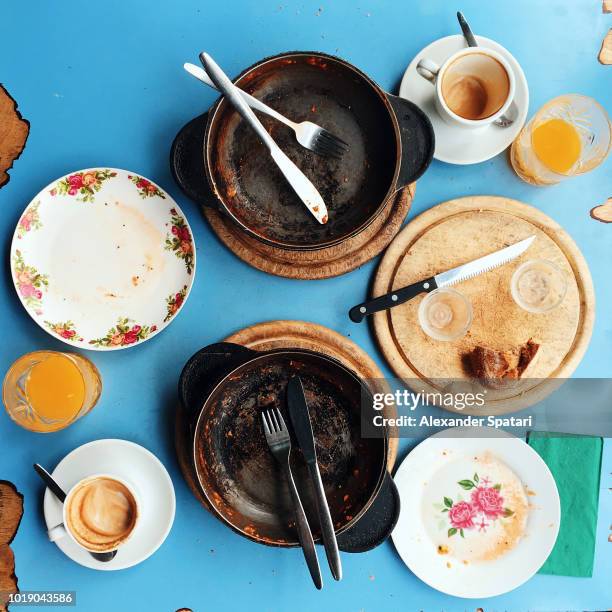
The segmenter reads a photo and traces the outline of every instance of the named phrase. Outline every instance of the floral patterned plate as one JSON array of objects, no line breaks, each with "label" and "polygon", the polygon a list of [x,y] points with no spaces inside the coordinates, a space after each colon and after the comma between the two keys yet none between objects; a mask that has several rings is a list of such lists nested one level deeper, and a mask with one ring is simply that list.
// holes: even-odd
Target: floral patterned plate
[{"label": "floral patterned plate", "polygon": [[499,595],[518,587],[535,574],[546,560],[556,541],[560,520],[560,506],[557,488],[549,469],[537,453],[521,440],[499,430],[484,428],[458,428],[441,432],[419,444],[403,461],[394,479],[400,493],[401,513],[392,537],[399,554],[414,574],[430,586],[449,595],[468,598],[481,598]]},{"label": "floral patterned plate", "polygon": [[114,350],[130,347],[149,339],[169,324],[181,308],[188,295],[194,280],[196,259],[192,232],[181,210],[171,197],[151,181],[134,173],[116,169],[97,168],[74,172],[55,181],[42,190],[27,207],[17,225],[11,246],[11,267],[14,284],[22,304],[37,323],[52,335],[71,345],[94,350]]}]

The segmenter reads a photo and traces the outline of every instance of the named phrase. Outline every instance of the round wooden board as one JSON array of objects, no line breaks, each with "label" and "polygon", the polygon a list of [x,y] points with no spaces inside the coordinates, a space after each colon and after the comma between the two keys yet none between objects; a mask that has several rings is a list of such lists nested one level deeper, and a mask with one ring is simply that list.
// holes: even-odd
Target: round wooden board
[{"label": "round wooden board", "polygon": [[[505,351],[522,344],[531,338],[541,345],[538,353],[524,375],[525,386],[499,392],[487,402],[487,409],[499,413],[509,412],[534,405],[559,385],[552,379],[568,378],[578,365],[589,343],[594,322],[594,291],[586,260],[568,234],[554,221],[539,210],[515,200],[493,196],[474,196],[449,201],[433,207],[410,222],[391,244],[377,270],[372,295],[378,296],[469,261],[535,234],[537,238],[525,253],[515,261],[461,283],[456,288],[470,299],[473,307],[473,323],[467,335],[456,341],[442,342],[431,339],[419,327],[417,312],[422,296],[387,311],[374,315],[374,330],[381,349],[397,377],[416,380],[429,391],[439,391],[434,379],[459,379],[468,377],[461,356],[479,345]],[[568,280],[568,291],[562,304],[550,313],[534,314],[522,310],[513,300],[510,293],[510,279],[518,264],[534,258],[551,260],[565,272]]]},{"label": "round wooden board", "polygon": [[[336,359],[363,379],[376,379],[378,386],[373,392],[388,392],[383,373],[367,353],[352,341],[329,328],[311,322],[284,320],[278,320],[258,324],[243,329],[227,337],[224,341],[239,344],[254,350],[262,351],[283,348],[298,348],[321,352]],[[399,439],[394,431],[390,431],[387,467],[390,472],[395,464]],[[384,408],[385,416],[391,418],[397,417],[395,405]]]},{"label": "round wooden board", "polygon": [[209,207],[203,207],[204,215],[219,238],[235,255],[250,265],[267,273],[294,279],[321,279],[335,277],[356,269],[382,252],[398,232],[411,206],[416,186],[414,183],[398,191],[394,198],[390,199],[386,207],[368,228],[356,236],[332,247],[314,251],[293,251],[272,247],[248,236],[237,225]]}]

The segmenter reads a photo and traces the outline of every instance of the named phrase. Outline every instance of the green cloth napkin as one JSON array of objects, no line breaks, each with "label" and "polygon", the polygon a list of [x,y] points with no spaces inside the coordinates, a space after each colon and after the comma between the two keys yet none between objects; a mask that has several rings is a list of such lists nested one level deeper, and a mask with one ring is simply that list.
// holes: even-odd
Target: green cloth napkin
[{"label": "green cloth napkin", "polygon": [[538,573],[579,577],[591,577],[593,569],[598,507],[601,462],[603,443],[603,438],[543,432],[530,432],[528,443],[542,458],[548,466],[556,482],[560,497],[561,519],[559,534],[554,549]]}]

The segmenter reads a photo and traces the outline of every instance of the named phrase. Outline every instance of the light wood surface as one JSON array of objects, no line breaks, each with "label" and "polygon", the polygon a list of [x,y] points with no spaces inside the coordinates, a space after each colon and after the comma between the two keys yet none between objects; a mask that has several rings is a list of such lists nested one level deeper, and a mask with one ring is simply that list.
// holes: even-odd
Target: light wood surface
[{"label": "light wood surface", "polygon": [[[498,350],[509,350],[522,344],[531,338],[541,345],[537,355],[523,376],[528,387],[508,389],[489,397],[488,406],[498,413],[524,408],[540,400],[558,385],[547,384],[547,378],[568,378],[578,365],[588,345],[593,327],[595,298],[590,274],[584,258],[571,238],[557,223],[537,209],[514,200],[493,196],[476,196],[453,200],[434,207],[410,222],[391,244],[379,266],[373,287],[373,296],[378,296],[469,261],[535,234],[537,238],[525,254],[513,262],[459,284],[455,288],[468,297],[473,306],[473,323],[467,335],[455,341],[443,342],[430,339],[419,326],[417,312],[422,296],[387,311],[374,315],[374,330],[381,349],[397,377],[426,382],[428,391],[439,391],[440,384],[433,379],[458,379],[468,377],[461,357],[479,344]],[[530,259],[546,259],[554,262],[563,270],[568,281],[568,291],[562,304],[548,314],[534,314],[524,311],[513,300],[510,293],[510,279],[517,265]]]},{"label": "light wood surface", "polygon": [[600,63],[606,65],[612,64],[612,29],[610,29],[602,42],[602,45],[598,57]]},{"label": "light wood surface", "polygon": [[612,197],[610,197],[602,204],[595,207],[590,211],[590,216],[594,219],[606,223],[612,223]]},{"label": "light wood surface", "polygon": [[[371,392],[387,392],[388,388],[384,380],[384,374],[368,354],[351,340],[328,328],[314,323],[299,321],[278,320],[258,324],[241,330],[228,337],[225,341],[243,345],[254,350],[262,351],[283,348],[298,348],[321,352],[336,359],[357,374],[360,378],[372,381]],[[398,440],[395,430],[390,432],[388,459],[388,468],[390,472],[396,462]],[[396,406],[389,406],[384,409],[385,417],[396,418]]]},{"label": "light wood surface", "polygon": [[356,236],[332,247],[315,251],[290,251],[269,246],[247,235],[235,224],[210,208],[204,207],[204,213],[212,228],[220,239],[234,254],[247,263],[260,270],[278,276],[296,279],[320,279],[339,276],[357,268],[373,258],[383,251],[397,233],[410,209],[417,184],[413,183],[408,187],[397,192],[396,196],[390,199],[386,207],[370,226]]}]

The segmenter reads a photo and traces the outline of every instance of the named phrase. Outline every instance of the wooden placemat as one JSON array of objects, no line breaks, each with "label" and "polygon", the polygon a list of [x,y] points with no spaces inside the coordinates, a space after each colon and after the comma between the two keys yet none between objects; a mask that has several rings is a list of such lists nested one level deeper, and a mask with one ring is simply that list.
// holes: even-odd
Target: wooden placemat
[{"label": "wooden placemat", "polygon": [[[243,329],[226,338],[225,341],[242,345],[253,350],[263,351],[282,348],[298,348],[321,352],[336,359],[353,371],[362,379],[377,379],[379,385],[373,392],[388,392],[384,379],[384,374],[368,354],[356,344],[344,336],[324,326],[309,322],[285,320],[278,320],[258,324]],[[398,438],[394,430],[390,434],[387,464],[389,472],[393,467],[397,456]],[[395,405],[384,408],[384,416],[391,418],[397,417]]]},{"label": "wooden placemat", "polygon": [[[471,300],[474,315],[471,329],[465,337],[451,342],[439,342],[428,337],[419,326],[417,312],[421,297],[374,316],[374,330],[381,349],[393,370],[402,379],[419,379],[429,390],[439,391],[433,379],[454,379],[467,377],[461,357],[479,344],[503,351],[519,346],[531,338],[542,346],[524,376],[532,383],[528,390],[506,390],[496,395],[494,405],[489,397],[487,407],[499,412],[507,412],[533,405],[556,387],[545,379],[566,378],[575,370],[589,343],[594,322],[594,290],[586,261],[568,234],[554,221],[539,210],[515,200],[493,196],[476,196],[453,200],[436,206],[422,214],[407,225],[391,244],[379,266],[373,287],[373,296],[378,296],[499,249],[534,234],[538,237],[527,251],[516,261],[461,283],[456,288]],[[524,261],[537,258],[553,261],[564,271],[568,280],[568,291],[562,304],[553,311],[543,314],[528,313],[515,304],[510,293],[510,279],[517,266]]]},{"label": "wooden placemat", "polygon": [[398,191],[396,195],[390,199],[385,208],[368,228],[356,236],[332,247],[314,251],[291,251],[270,246],[248,236],[235,224],[210,207],[203,207],[204,215],[219,238],[235,255],[250,265],[267,273],[294,279],[322,279],[341,275],[357,268],[376,256],[385,249],[399,230],[410,209],[417,184],[413,183],[407,187]]},{"label": "wooden placemat", "polygon": [[4,87],[0,83],[0,187],[7,183],[9,179],[8,171],[12,166],[14,161],[19,157],[23,150],[29,133],[30,126],[28,121],[23,119],[17,108],[17,104]]},{"label": "wooden placemat", "polygon": [[14,485],[8,481],[0,480],[0,611],[8,610],[8,594],[18,592],[14,555],[10,545],[18,529],[23,513],[23,495],[19,493]]}]

